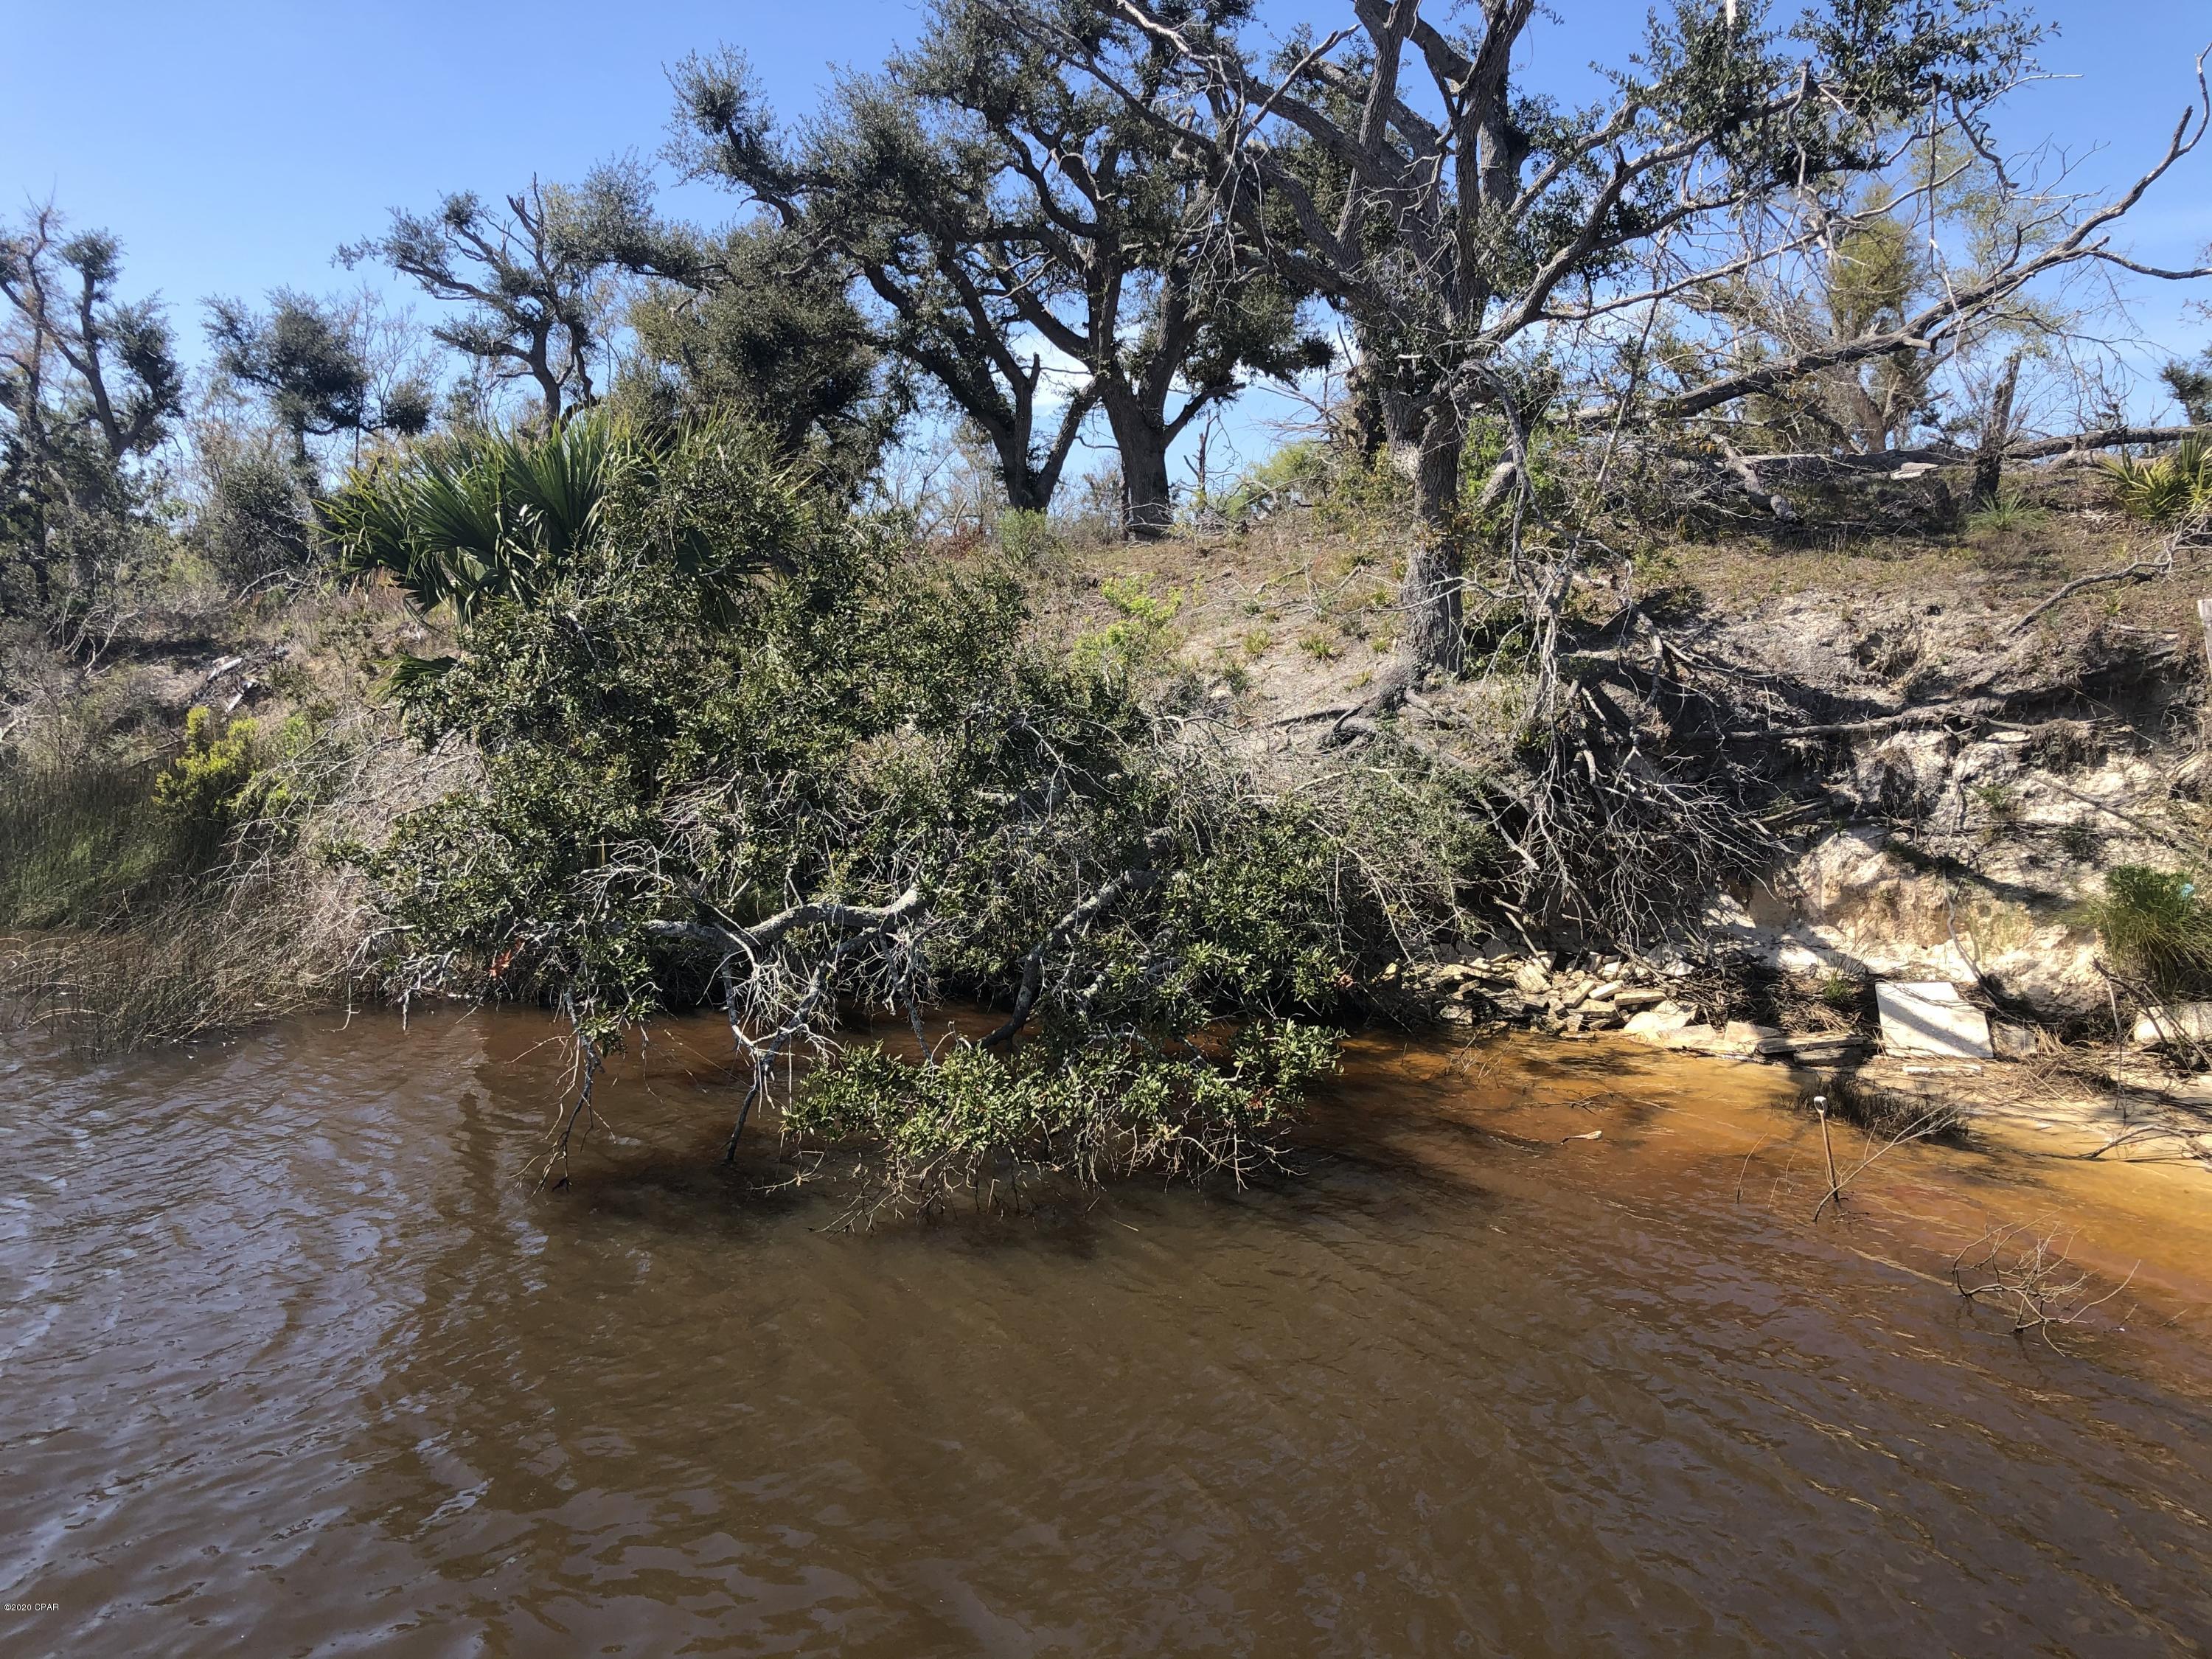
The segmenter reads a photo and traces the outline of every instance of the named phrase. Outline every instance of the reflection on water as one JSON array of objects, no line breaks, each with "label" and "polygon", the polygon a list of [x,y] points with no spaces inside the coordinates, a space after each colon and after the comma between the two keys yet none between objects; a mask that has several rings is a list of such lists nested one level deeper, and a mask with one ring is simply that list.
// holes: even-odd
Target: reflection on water
[{"label": "reflection on water", "polygon": [[1444,1654],[2202,1652],[2212,1626],[2212,1423],[2193,1349],[2096,1333],[2064,1355],[2017,1342],[1909,1267],[1911,1225],[1942,1209],[1936,1164],[1899,1161],[1896,1214],[1813,1232],[1787,1200],[1735,1202],[1746,1151],[1776,1127],[1772,1075],[1534,1048],[1474,1059],[1368,1049],[1322,1114],[1300,1177],[1238,1195],[1123,1191],[1085,1209],[854,1236],[821,1231],[836,1200],[714,1166],[730,1091],[673,1047],[608,1098],[613,1121],[562,1195],[534,1197],[523,1179],[560,1066],[533,1021],[470,1017],[438,1026],[305,1021],[228,1046],[84,1072],[22,1054],[6,1062],[0,1483],[15,1513],[3,1557],[7,1600],[59,1607],[0,1616],[9,1653]]}]

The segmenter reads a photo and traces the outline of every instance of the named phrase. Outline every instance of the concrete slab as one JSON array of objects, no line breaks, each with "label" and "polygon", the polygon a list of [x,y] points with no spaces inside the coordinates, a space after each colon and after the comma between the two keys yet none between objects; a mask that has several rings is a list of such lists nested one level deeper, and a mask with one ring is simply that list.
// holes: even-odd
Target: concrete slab
[{"label": "concrete slab", "polygon": [[1690,1026],[1692,1023],[1690,1012],[1668,1001],[1657,1007],[1645,1009],[1632,1015],[1623,1028],[1627,1036],[1660,1047],[1669,1047],[1675,1034]]},{"label": "concrete slab", "polygon": [[1987,1060],[1994,1057],[1986,1016],[1961,999],[1955,985],[1946,981],[1906,982],[1884,981],[1876,986],[1877,1006],[1887,1053],[1965,1060]]}]

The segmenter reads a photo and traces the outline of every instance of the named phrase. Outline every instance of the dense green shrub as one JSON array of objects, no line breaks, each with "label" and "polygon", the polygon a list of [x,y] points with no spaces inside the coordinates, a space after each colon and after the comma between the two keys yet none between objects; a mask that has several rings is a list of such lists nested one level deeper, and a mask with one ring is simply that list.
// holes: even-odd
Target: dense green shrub
[{"label": "dense green shrub", "polygon": [[235,804],[252,780],[254,769],[252,747],[258,724],[249,718],[222,723],[209,707],[196,706],[188,712],[182,750],[176,760],[155,780],[154,800],[180,823],[195,826],[227,823]]},{"label": "dense green shrub", "polygon": [[2197,895],[2193,881],[2182,874],[2123,864],[2106,872],[2104,893],[2082,906],[2082,920],[2095,928],[2119,965],[2140,976],[2154,989],[2166,994],[2197,994],[2212,987],[2212,911]]},{"label": "dense green shrub", "polygon": [[301,803],[282,764],[297,755],[308,742],[312,729],[305,714],[294,714],[271,732],[250,716],[223,720],[205,706],[195,706],[187,714],[182,749],[175,760],[154,780],[153,801],[170,819],[185,844],[205,851],[219,842],[235,826],[248,820],[282,820]]},{"label": "dense green shrub", "polygon": [[890,1055],[878,1044],[850,1050],[815,1072],[792,1100],[784,1120],[788,1132],[832,1146],[858,1144],[886,1152],[882,1197],[927,1206],[945,1193],[994,1176],[1018,1182],[1030,1173],[1071,1176],[1085,1182],[1148,1171],[1194,1176],[1225,1168],[1243,1175],[1270,1156],[1278,1133],[1297,1115],[1309,1085],[1336,1066],[1335,1042],[1327,1030],[1287,1021],[1248,1025],[1219,1055],[1193,1048],[1170,1054],[1127,1043],[1060,1049],[1043,1043],[1007,1058],[979,1048],[959,1048],[926,1067]]},{"label": "dense green shrub", "polygon": [[308,568],[316,552],[312,505],[295,465],[271,444],[212,431],[202,438],[208,492],[193,537],[216,574],[232,585],[246,586]]},{"label": "dense green shrub", "polygon": [[[672,1003],[726,1000],[746,1040],[776,1054],[826,1035],[842,1002],[913,1010],[946,995],[1020,1006],[1065,1066],[1094,1033],[1167,1050],[1215,1019],[1323,1018],[1361,979],[1449,911],[1465,839],[1428,836],[1450,812],[1396,811],[1416,832],[1373,835],[1359,786],[1258,788],[1242,762],[1191,737],[1173,710],[1153,709],[1130,641],[1061,658],[1036,644],[1011,568],[926,561],[737,447],[686,444],[617,466],[589,534],[524,587],[486,583],[468,605],[457,662],[398,688],[409,726],[428,744],[467,742],[482,757],[482,781],[404,818],[387,845],[360,853],[378,882],[396,946],[387,966],[398,989],[538,999],[566,1009],[595,1050]],[[1132,591],[1119,623],[1157,636],[1173,604]],[[1433,787],[1394,780],[1401,804]],[[1010,1074],[1040,1087],[1037,1060]]]}]

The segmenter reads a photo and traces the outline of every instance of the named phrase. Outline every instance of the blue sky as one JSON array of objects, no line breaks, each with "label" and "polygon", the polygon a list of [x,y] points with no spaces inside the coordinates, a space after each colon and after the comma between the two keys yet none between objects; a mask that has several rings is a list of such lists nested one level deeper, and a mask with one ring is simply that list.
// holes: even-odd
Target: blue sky
[{"label": "blue sky", "polygon": [[[624,149],[650,155],[660,143],[671,104],[664,68],[689,52],[729,41],[749,52],[781,111],[803,111],[836,65],[869,66],[916,27],[919,8],[902,0],[817,0],[812,4],[492,3],[383,0],[374,5],[109,0],[69,5],[0,0],[0,199],[11,208],[52,193],[77,225],[106,227],[125,242],[129,292],[160,291],[197,349],[201,301],[211,293],[257,295],[279,284],[331,291],[356,282],[330,263],[336,246],[379,228],[391,206],[428,204],[447,189],[507,190],[532,176],[565,179]],[[2043,53],[2047,68],[2079,77],[2026,89],[2010,121],[2014,144],[2049,139],[2081,160],[2084,181],[2106,186],[2136,173],[2193,94],[2191,60],[2212,39],[2212,6],[2204,0],[2049,0],[2037,10],[2061,31]],[[1524,73],[1571,94],[1588,88],[1587,62],[1626,51],[1644,9],[1639,0],[1553,0],[1566,21],[1540,29]],[[2184,261],[2212,240],[2212,152],[2141,209],[2127,237],[2142,258]],[[2192,346],[2207,332],[2168,291],[2146,299],[2138,321],[2161,349]],[[726,211],[717,195],[695,187],[672,202],[703,218]],[[1298,0],[1266,15],[1334,16],[1322,0]]]}]

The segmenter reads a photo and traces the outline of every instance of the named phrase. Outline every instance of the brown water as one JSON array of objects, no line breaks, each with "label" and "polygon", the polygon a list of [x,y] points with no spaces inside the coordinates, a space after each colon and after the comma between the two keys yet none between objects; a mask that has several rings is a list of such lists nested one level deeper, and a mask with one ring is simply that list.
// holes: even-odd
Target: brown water
[{"label": "brown water", "polygon": [[[6,1062],[0,1219],[0,1492],[10,1513],[0,1571],[8,1610],[0,1650],[12,1654],[1577,1655],[1595,1653],[2175,1654],[2212,1644],[2212,1371],[2192,1328],[2082,1330],[2064,1354],[2021,1342],[1911,1268],[1954,1207],[2039,1202],[2032,1169],[1917,1152],[1873,1172],[1845,1224],[1811,1229],[1777,1149],[1743,1157],[1780,1125],[1771,1073],[1626,1060],[1595,1048],[1364,1055],[1321,1120],[1300,1177],[1231,1196],[1137,1191],[1023,1219],[833,1235],[826,1194],[759,1194],[711,1164],[730,1091],[675,1045],[608,1101],[620,1135],[580,1161],[572,1192],[535,1197],[523,1179],[559,1062],[530,1021],[305,1021],[224,1047],[86,1071],[20,1052]],[[2191,1289],[2189,1250],[2166,1263],[2160,1309],[2180,1311]]]}]

